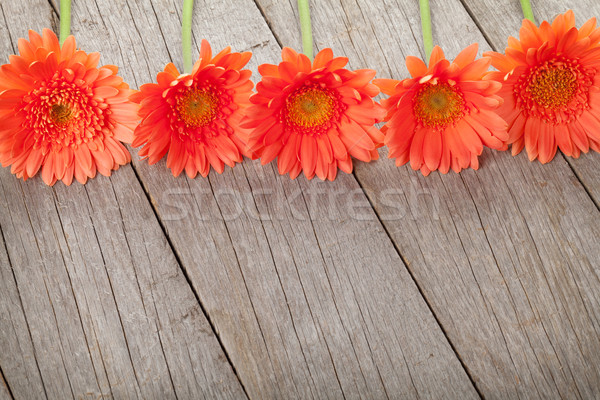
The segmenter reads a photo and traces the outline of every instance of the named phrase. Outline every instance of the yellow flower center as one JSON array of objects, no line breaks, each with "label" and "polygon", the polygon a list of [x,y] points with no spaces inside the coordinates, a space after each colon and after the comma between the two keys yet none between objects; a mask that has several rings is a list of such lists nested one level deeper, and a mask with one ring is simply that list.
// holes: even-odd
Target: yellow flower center
[{"label": "yellow flower center", "polygon": [[464,100],[461,94],[453,87],[446,83],[439,83],[437,84],[426,84],[417,92],[414,98],[414,114],[418,121],[423,125],[429,127],[443,127],[454,123],[464,115]]},{"label": "yellow flower center", "polygon": [[65,104],[52,104],[50,111],[50,117],[56,125],[64,125],[68,123],[71,119],[73,115],[73,110],[69,105]]},{"label": "yellow flower center", "polygon": [[334,98],[328,91],[318,88],[311,87],[302,89],[288,97],[286,107],[287,115],[287,119],[290,124],[306,128],[317,127],[329,122],[335,113],[336,102]]},{"label": "yellow flower center", "polygon": [[51,80],[39,82],[38,86],[24,96],[21,109],[25,116],[24,126],[35,133],[35,148],[41,147],[45,150],[59,151],[66,147],[76,148],[82,144],[104,137],[106,131],[112,129],[113,124],[109,105],[94,98],[92,90],[84,81],[78,82],[67,82],[64,78],[56,77]]},{"label": "yellow flower center", "polygon": [[535,71],[529,84],[529,89],[531,93],[531,98],[542,107],[552,109],[559,108],[568,105],[575,95],[578,89],[577,77],[571,68],[563,64],[554,65],[550,64],[542,67]]},{"label": "yellow flower center", "polygon": [[567,58],[563,56],[558,56],[531,67],[519,75],[514,85],[514,97],[517,107],[524,112],[527,116],[539,118],[554,125],[568,123],[574,120],[590,107],[589,102],[589,90],[593,84],[596,71],[595,67],[586,67],[577,60]]},{"label": "yellow flower center", "polygon": [[208,125],[214,120],[217,114],[218,110],[219,99],[212,91],[204,89],[190,89],[189,91],[179,98],[176,105],[176,109],[180,117],[188,127],[200,127]]}]

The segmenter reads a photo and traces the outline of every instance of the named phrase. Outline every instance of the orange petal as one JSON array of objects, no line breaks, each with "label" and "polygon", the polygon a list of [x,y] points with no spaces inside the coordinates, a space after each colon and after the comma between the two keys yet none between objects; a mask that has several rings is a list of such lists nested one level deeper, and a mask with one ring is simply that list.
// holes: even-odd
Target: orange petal
[{"label": "orange petal", "polygon": [[42,178],[44,182],[45,183],[50,186],[51,186],[56,182],[56,178],[54,175],[54,154],[50,153],[46,159],[46,160],[42,168]]},{"label": "orange petal", "polygon": [[432,50],[429,62],[429,67],[431,67],[438,63],[440,61],[446,58],[445,57],[442,48],[436,45]]},{"label": "orange petal", "polygon": [[61,53],[61,60],[66,60],[72,57],[76,50],[76,43],[75,39],[73,35],[71,35],[67,37],[62,46]]},{"label": "orange petal", "polygon": [[341,138],[345,144],[347,149],[349,150],[356,146],[369,150],[373,150],[375,146],[373,142],[369,136],[361,126],[355,122],[351,120],[349,123],[345,124],[340,128]]},{"label": "orange petal", "polygon": [[51,30],[45,27],[42,32],[42,37],[43,45],[49,52],[53,52],[56,54],[61,54],[61,50],[60,46],[59,41],[55,33]]},{"label": "orange petal", "polygon": [[269,64],[265,63],[258,66],[258,72],[263,76],[278,76],[278,67],[277,65]]},{"label": "orange petal", "polygon": [[478,43],[473,43],[461,51],[456,57],[453,62],[463,68],[468,64],[474,61],[477,54],[478,48]]},{"label": "orange petal", "polygon": [[436,170],[439,166],[442,154],[442,143],[441,132],[431,129],[426,131],[424,139],[423,148],[423,155],[424,161],[427,167],[432,171]]},{"label": "orange petal", "polygon": [[314,59],[313,64],[313,69],[317,69],[325,67],[327,63],[333,59],[333,53],[332,49],[328,48],[326,48],[317,53],[317,54]]},{"label": "orange petal", "polygon": [[528,118],[525,124],[524,131],[524,141],[525,147],[529,157],[529,160],[532,161],[538,156],[538,139],[540,135],[541,128],[542,122],[534,118]]},{"label": "orange petal", "polygon": [[423,76],[427,74],[427,66],[420,58],[412,56],[407,56],[405,61],[408,70],[412,77],[414,78]]},{"label": "orange petal", "polygon": [[318,154],[317,148],[317,144],[315,140],[312,136],[308,135],[304,135],[302,138],[301,151],[301,162],[303,171],[305,175],[309,176],[313,174],[316,167],[317,158]]},{"label": "orange petal", "polygon": [[539,133],[538,146],[538,158],[540,162],[545,163],[551,161],[554,156],[556,152],[556,146],[555,141],[554,128],[549,125],[545,123],[541,123],[541,128]]},{"label": "orange petal", "polygon": [[423,164],[423,147],[425,135],[427,131],[427,128],[418,128],[416,131],[410,147],[410,158],[411,168],[414,170],[419,170]]},{"label": "orange petal", "polygon": [[208,63],[212,60],[212,51],[211,47],[209,43],[206,39],[202,39],[201,44],[201,46],[199,58]]},{"label": "orange petal", "polygon": [[32,178],[39,170],[42,165],[43,160],[44,156],[41,149],[33,149],[29,155],[27,160],[26,169],[27,175]]},{"label": "orange petal", "polygon": [[374,84],[380,88],[383,93],[389,96],[389,95],[393,95],[397,86],[400,82],[400,81],[392,79],[375,79],[374,78],[373,83]]},{"label": "orange petal", "polygon": [[463,120],[458,123],[456,127],[460,138],[465,147],[472,153],[480,155],[483,149],[483,145],[480,138],[470,126]]},{"label": "orange petal", "polygon": [[283,61],[287,61],[295,64],[297,60],[298,54],[296,51],[288,47],[284,47],[282,50],[282,59]]},{"label": "orange petal", "polygon": [[573,154],[573,149],[574,147],[570,135],[569,130],[566,125],[556,125],[554,128],[555,141],[559,148],[565,155],[570,156]]},{"label": "orange petal", "polygon": [[75,164],[79,165],[82,171],[88,171],[92,170],[93,165],[91,152],[87,146],[82,145],[77,148],[74,152]]}]

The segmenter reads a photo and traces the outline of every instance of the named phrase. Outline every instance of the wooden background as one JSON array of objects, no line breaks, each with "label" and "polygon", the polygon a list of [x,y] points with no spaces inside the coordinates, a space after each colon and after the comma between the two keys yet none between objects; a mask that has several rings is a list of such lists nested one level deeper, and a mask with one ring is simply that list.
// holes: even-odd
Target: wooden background
[{"label": "wooden background", "polygon": [[[173,178],[163,162],[151,167],[136,158],[109,178],[99,177],[84,185],[46,187],[38,177],[23,184],[5,169],[0,169],[0,399],[111,399],[430,398],[435,399],[600,398],[600,154],[588,154],[575,161],[558,154],[550,164],[529,163],[524,155],[485,151],[480,170],[423,177],[406,166],[397,169],[382,149],[382,160],[369,164],[357,163],[354,175],[340,174],[335,183],[278,176],[275,166],[249,162],[204,179]],[[169,60],[181,67],[180,32],[181,0],[74,0],[72,30],[83,50],[102,52],[102,62],[121,66],[121,74],[134,88],[151,81]],[[406,78],[405,55],[423,55],[417,0],[316,0],[312,2],[315,48],[333,47],[335,54],[349,56],[351,68],[376,68],[380,77]],[[301,48],[295,0],[197,0],[194,15],[194,52],[205,36],[216,50],[230,44],[235,51],[254,51],[251,69],[264,62],[277,63],[282,45]],[[508,36],[517,34],[521,18],[518,0],[432,0],[434,39],[452,58],[467,44],[479,41],[481,50],[503,50]],[[58,0],[2,0],[0,4],[0,57],[5,63],[29,28],[57,27]],[[566,10],[562,0],[533,0],[537,20],[549,19]],[[600,16],[600,3],[594,0],[570,1],[580,25],[592,16]]]}]

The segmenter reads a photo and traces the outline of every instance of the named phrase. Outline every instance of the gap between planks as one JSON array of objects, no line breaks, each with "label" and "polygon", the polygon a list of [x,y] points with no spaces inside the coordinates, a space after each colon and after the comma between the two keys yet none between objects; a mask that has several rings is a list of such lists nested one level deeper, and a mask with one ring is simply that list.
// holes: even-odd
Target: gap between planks
[{"label": "gap between planks", "polygon": [[14,400],[15,399],[11,389],[6,379],[5,378],[1,365],[0,366],[0,400],[3,400],[4,396],[8,395],[10,399]]},{"label": "gap between planks", "polygon": [[[14,281],[19,300],[19,306],[22,311],[29,340],[33,343],[30,325],[25,312],[24,309],[21,293],[18,284],[13,267],[13,262],[12,262],[2,227],[0,227],[0,235],[2,239],[2,244],[12,274],[12,278]],[[37,356],[34,345],[33,348],[33,356],[35,363],[36,369],[40,377],[41,384],[45,397],[48,398],[47,390],[42,378],[42,375]],[[0,377],[2,382],[7,388],[10,395],[14,400],[14,396],[2,369],[0,364]],[[14,46],[11,42],[11,45],[14,50]],[[0,182],[0,186],[2,186],[2,182]]]}]

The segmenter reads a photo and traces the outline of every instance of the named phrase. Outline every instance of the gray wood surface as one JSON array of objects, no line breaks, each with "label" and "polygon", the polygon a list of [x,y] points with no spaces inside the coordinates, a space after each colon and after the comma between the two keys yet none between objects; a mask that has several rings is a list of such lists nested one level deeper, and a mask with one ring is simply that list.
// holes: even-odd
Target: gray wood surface
[{"label": "gray wood surface", "polygon": [[[425,179],[407,166],[397,169],[390,161],[358,166],[356,174],[387,229],[480,391],[487,398],[553,398],[560,397],[593,398],[600,394],[600,306],[599,253],[600,214],[561,154],[548,166],[528,162],[524,155],[514,158],[510,154],[487,151],[482,158],[480,170],[442,176],[437,173]],[[379,2],[338,0],[319,4],[319,11],[312,14],[317,48],[332,46],[335,53],[348,55],[354,68],[372,67],[378,70],[380,76],[401,78],[407,75],[403,61],[406,55],[422,55],[418,3],[406,1]],[[432,2],[434,41],[442,46],[451,58],[470,43],[480,42],[481,51],[491,49],[460,1]],[[499,31],[496,36],[506,43],[508,34],[516,34],[520,25],[520,7],[517,1],[485,2],[475,0],[467,3],[486,17],[479,26]],[[257,0],[280,42],[298,48],[301,42],[295,32],[285,27],[285,21],[297,18],[296,11],[287,4],[273,0]],[[597,154],[588,154],[571,165],[593,195],[597,194],[600,171]],[[391,201],[381,194],[386,192],[396,194]],[[599,14],[596,5],[585,15]],[[578,8],[586,8],[586,3],[580,0]],[[557,4],[551,8],[557,12],[562,8]],[[542,16],[549,19],[554,12],[548,12]]]},{"label": "gray wood surface", "polygon": [[[599,208],[600,158],[594,153],[572,161],[559,156],[546,167],[506,153],[484,152],[480,171],[427,177],[385,159],[368,165],[357,163],[355,175],[340,174],[333,184],[278,176],[275,166],[250,162],[205,179],[173,178],[163,162],[150,167],[132,152],[134,161],[109,178],[99,177],[84,185],[45,187],[39,178],[24,183],[0,169],[0,399],[14,398],[246,398],[492,398],[595,398],[600,396],[600,218]],[[122,76],[134,87],[152,81],[168,61],[180,66],[180,0],[74,0],[72,31],[84,50],[102,52],[102,62],[120,65]],[[316,48],[332,47],[337,55],[349,56],[351,68],[371,67],[379,70],[379,77],[405,78],[404,56],[422,54],[418,4],[409,0],[312,2]],[[300,48],[296,3],[270,0],[196,0],[194,17],[194,52],[204,37],[218,50],[228,44],[236,51],[254,51],[250,69],[264,62],[278,62],[281,45]],[[486,2],[433,1],[434,38],[452,57],[470,42],[480,41],[480,51],[503,48],[507,35],[518,33],[518,1]],[[58,0],[1,1],[0,56],[4,61],[27,30],[57,25]],[[600,10],[588,0],[573,3],[580,24]],[[557,0],[535,9],[538,18],[548,18],[562,9]]]}]

